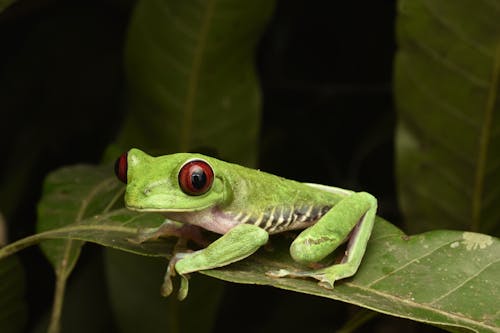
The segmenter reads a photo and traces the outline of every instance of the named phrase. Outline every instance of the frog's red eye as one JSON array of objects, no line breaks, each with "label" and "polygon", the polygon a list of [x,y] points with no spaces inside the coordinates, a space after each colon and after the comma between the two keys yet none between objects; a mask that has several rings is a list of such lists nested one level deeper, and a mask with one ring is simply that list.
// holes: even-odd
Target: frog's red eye
[{"label": "frog's red eye", "polygon": [[178,177],[179,184],[183,192],[190,195],[201,195],[207,192],[210,188],[213,182],[214,176],[213,170],[209,164],[204,161],[200,160],[193,160],[188,162],[182,166],[179,172]]},{"label": "frog's red eye", "polygon": [[116,161],[114,166],[114,170],[116,175],[119,180],[126,184],[127,184],[127,153],[123,153]]}]

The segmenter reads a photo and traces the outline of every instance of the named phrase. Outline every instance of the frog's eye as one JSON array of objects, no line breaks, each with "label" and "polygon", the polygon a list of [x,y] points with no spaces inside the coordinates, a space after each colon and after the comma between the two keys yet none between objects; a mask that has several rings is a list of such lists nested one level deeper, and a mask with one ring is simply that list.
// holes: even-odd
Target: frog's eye
[{"label": "frog's eye", "polygon": [[115,162],[114,169],[116,175],[119,180],[126,184],[127,184],[127,153],[123,153]]},{"label": "frog's eye", "polygon": [[206,162],[202,160],[191,160],[182,166],[179,172],[178,177],[179,184],[183,192],[189,195],[201,195],[207,192],[210,188],[213,182],[214,176],[213,170],[210,165]]}]

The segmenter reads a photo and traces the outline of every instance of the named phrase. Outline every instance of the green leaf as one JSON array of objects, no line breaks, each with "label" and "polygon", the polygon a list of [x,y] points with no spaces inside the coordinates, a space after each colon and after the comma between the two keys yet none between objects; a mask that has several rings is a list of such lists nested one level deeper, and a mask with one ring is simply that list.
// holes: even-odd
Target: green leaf
[{"label": "green leaf", "polygon": [[129,114],[118,141],[119,145],[127,147],[131,145],[149,150],[156,150],[163,153],[198,150],[213,150],[220,157],[246,165],[256,165],[258,134],[260,115],[260,92],[254,66],[254,54],[256,45],[274,7],[274,1],[265,0],[249,1],[221,0],[195,1],[149,0],[138,2],[130,25],[126,53],[126,69],[129,86],[128,102]]},{"label": "green leaf", "polygon": [[[38,207],[37,231],[41,232],[77,223],[91,216],[108,211],[115,204],[121,193],[121,188],[118,182],[114,177],[110,177],[110,167],[93,168],[85,166],[63,169],[59,172],[52,173],[45,180],[43,195]],[[47,241],[41,244],[42,250],[53,266],[56,274],[56,284],[53,309],[49,331],[54,332],[58,331],[63,304],[63,300],[66,281],[73,269],[78,259],[83,242],[71,239]]]},{"label": "green leaf", "polygon": [[[111,167],[107,166],[98,168],[89,166],[79,166],[71,168],[64,168],[49,175],[45,181],[42,199],[38,207],[38,216],[37,231],[41,232],[77,223],[91,216],[109,211],[120,197],[123,188],[115,177],[111,175]],[[70,273],[78,258],[82,242],[67,240],[65,241],[51,241],[42,243],[42,249],[57,273],[66,276]]]},{"label": "green leaf", "polygon": [[0,285],[0,331],[4,333],[8,333],[23,332],[25,328],[27,316],[27,307],[25,301],[25,276],[21,264],[15,255],[0,261],[0,281],[3,281]]},{"label": "green leaf", "polygon": [[314,281],[294,279],[274,279],[265,275],[266,271],[282,268],[301,268],[288,257],[286,247],[280,247],[280,251],[268,253],[262,251],[257,255],[222,269],[202,272],[211,276],[234,282],[269,285],[280,288],[329,298],[343,301],[384,313],[435,325],[451,330],[462,328],[475,332],[497,332],[500,328],[500,314],[498,310],[498,301],[500,294],[500,241],[490,236],[476,233],[453,231],[434,231],[408,237],[392,225],[378,218],[365,256],[358,272],[353,278],[338,283],[332,291],[319,287]]},{"label": "green leaf", "polygon": [[395,93],[399,121],[397,131],[397,173],[400,202],[409,225],[414,230],[437,228],[459,228],[498,234],[500,213],[500,153],[500,104],[499,100],[500,50],[500,6],[496,0],[468,1],[399,0],[398,5],[397,32],[399,48],[396,55],[395,72]]},{"label": "green leaf", "polygon": [[[283,268],[290,269],[308,269],[292,261],[288,253],[289,238],[277,236],[272,242],[273,251],[263,249],[249,258],[221,269],[200,272],[230,282],[268,285],[280,288],[343,301],[384,313],[419,321],[451,329],[458,327],[480,332],[493,332],[500,328],[500,319],[497,303],[500,293],[500,241],[490,236],[471,232],[447,231],[435,231],[409,237],[383,219],[378,219],[362,265],[354,278],[338,282],[334,290],[328,290],[318,286],[316,281],[285,278],[277,279],[266,276],[266,272]],[[123,209],[116,212],[88,219],[79,224],[38,234],[38,240],[50,238],[68,238],[94,242],[102,245],[150,256],[170,257],[175,242],[172,238],[162,241],[153,241],[139,245],[126,240],[137,234],[137,221],[155,224],[159,221],[155,214],[144,214],[128,213]],[[6,255],[0,249],[0,258]]]},{"label": "green leaf", "polygon": [[[273,237],[269,248],[264,248],[251,257],[221,269],[206,271],[201,273],[220,279],[241,283],[261,284],[343,301],[388,314],[437,325],[450,330],[461,328],[466,331],[495,332],[500,328],[500,315],[497,302],[500,296],[500,241],[496,238],[478,233],[455,231],[434,231],[408,237],[398,229],[382,219],[377,219],[367,252],[358,273],[352,278],[338,282],[333,290],[323,289],[313,280],[283,278],[277,280],[266,275],[267,271],[281,269],[308,269],[291,260],[288,250],[290,238],[278,235]],[[90,216],[77,223],[35,235],[0,249],[0,259],[24,247],[48,238],[59,238],[93,242],[109,247],[148,256],[170,257],[176,240],[172,237],[140,244],[129,241],[136,236],[139,229],[158,227],[164,219],[160,214],[131,212],[123,208],[117,208],[101,214]],[[102,173],[102,168],[73,167],[55,172],[52,179],[59,179],[58,173],[71,174],[76,179],[93,179],[100,185],[102,181],[98,176],[82,175],[80,173]],[[115,198],[105,191],[96,193],[95,200],[102,201],[102,205],[109,206]],[[159,277],[158,288],[162,282]]]}]

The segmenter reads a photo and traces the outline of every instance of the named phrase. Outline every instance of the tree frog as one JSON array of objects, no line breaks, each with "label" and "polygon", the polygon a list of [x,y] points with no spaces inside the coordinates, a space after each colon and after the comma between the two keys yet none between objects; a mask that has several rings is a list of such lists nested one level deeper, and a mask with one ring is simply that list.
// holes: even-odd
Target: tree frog
[{"label": "tree frog", "polygon": [[[126,184],[125,199],[126,207],[134,211],[163,213],[168,221],[152,233],[140,236],[141,241],[164,235],[192,235],[192,228],[186,228],[182,226],[196,226],[223,235],[200,251],[176,253],[169,263],[162,292],[165,297],[172,292],[171,276],[177,273],[181,276],[179,298],[185,298],[188,288],[186,274],[224,266],[250,256],[268,241],[269,235],[296,229],[305,229],[291,242],[290,255],[295,261],[306,264],[317,263],[334,251],[338,246],[347,241],[347,249],[341,262],[328,267],[299,271],[280,270],[266,273],[273,277],[308,277],[318,280],[321,286],[332,289],[336,280],[353,276],[360,265],[374,224],[378,201],[371,194],[351,191],[323,185],[299,182],[195,153],[182,153],[153,157],[137,149],[132,149],[117,158],[115,169],[117,177]],[[168,219],[181,223],[181,228]]]}]

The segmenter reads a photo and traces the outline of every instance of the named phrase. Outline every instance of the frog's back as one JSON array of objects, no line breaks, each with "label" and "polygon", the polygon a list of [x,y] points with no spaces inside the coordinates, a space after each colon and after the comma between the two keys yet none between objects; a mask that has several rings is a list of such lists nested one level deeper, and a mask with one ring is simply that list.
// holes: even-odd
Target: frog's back
[{"label": "frog's back", "polygon": [[333,193],[292,180],[287,179],[261,171],[247,168],[230,163],[230,167],[225,168],[225,181],[230,181],[232,192],[232,199],[222,210],[227,217],[235,220],[239,224],[244,223],[257,225],[270,233],[277,233],[288,230],[305,228],[315,223],[335,205],[341,198],[340,194]]}]

